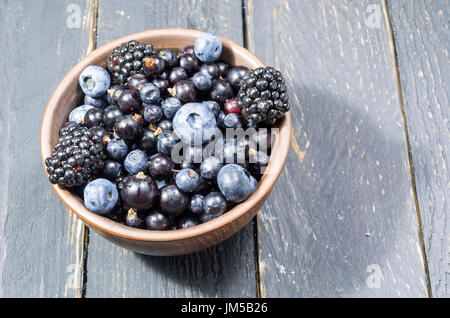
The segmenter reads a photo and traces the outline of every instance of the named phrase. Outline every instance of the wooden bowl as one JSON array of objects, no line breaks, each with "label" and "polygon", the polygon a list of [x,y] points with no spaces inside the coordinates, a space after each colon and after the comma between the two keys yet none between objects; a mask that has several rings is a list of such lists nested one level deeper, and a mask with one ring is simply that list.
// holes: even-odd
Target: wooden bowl
[{"label": "wooden bowl", "polygon": [[[290,145],[291,129],[291,117],[289,111],[281,124],[275,140],[267,172],[262,178],[256,190],[249,198],[221,216],[211,221],[187,229],[164,231],[153,231],[128,227],[91,212],[85,208],[81,199],[56,185],[51,186],[64,203],[94,231],[106,239],[118,245],[142,254],[159,255],[178,255],[190,253],[201,250],[216,244],[228,238],[247,224],[255,215],[264,203],[281,172],[286,161]],[[83,104],[82,92],[78,84],[78,78],[83,69],[90,65],[100,65],[105,66],[108,54],[123,42],[133,40],[144,42],[151,42],[157,49],[166,48],[178,49],[193,44],[195,40],[202,32],[197,30],[179,29],[157,29],[132,34],[115,40],[95,50],[73,67],[60,83],[52,95],[45,110],[42,122],[40,139],[42,160],[50,156],[54,145],[56,143],[61,125],[66,122],[72,109]],[[251,69],[265,65],[257,57],[241,46],[227,38],[222,38],[223,44],[223,50],[221,58],[231,65],[244,65]]]}]

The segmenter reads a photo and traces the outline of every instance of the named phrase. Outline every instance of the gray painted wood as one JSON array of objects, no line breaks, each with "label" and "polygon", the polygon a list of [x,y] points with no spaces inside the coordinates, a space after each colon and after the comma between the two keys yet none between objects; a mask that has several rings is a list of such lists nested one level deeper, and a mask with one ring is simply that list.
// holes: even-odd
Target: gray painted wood
[{"label": "gray painted wood", "polygon": [[449,165],[450,161],[449,128],[449,103],[448,94],[450,90],[448,79],[450,68],[448,53],[449,49],[449,32],[448,27],[449,1],[390,1],[390,12],[394,34],[406,117],[418,200],[420,211],[432,293],[433,297],[450,297],[450,188]]},{"label": "gray painted wood", "polygon": [[257,1],[247,0],[246,4],[249,48],[268,64],[274,65],[284,73],[290,94],[294,127],[292,148],[285,168],[258,218],[259,260],[261,292],[262,297],[427,297],[427,282],[419,236],[419,228],[412,187],[406,140],[390,38],[381,4],[370,0],[364,4],[354,1]]},{"label": "gray painted wood", "polygon": [[[86,297],[256,297],[255,266],[253,256],[253,228],[250,224],[244,229],[222,244],[205,251],[186,256],[174,257],[154,257],[139,255],[113,245],[91,231],[88,251]],[[113,39],[130,33],[153,28],[178,27],[185,27],[210,31],[230,38],[241,44],[243,39],[241,5],[240,1],[218,1],[100,1],[98,16],[98,45],[102,45]]]},{"label": "gray painted wood", "polygon": [[[64,75],[86,51],[89,43],[90,23],[93,13],[85,1],[65,0],[61,1],[5,1],[0,7],[0,46],[2,54],[0,61],[0,72],[2,76],[0,83],[0,98],[3,102],[0,111],[0,145],[2,150],[0,160],[0,192],[0,297],[79,297],[81,293],[83,226],[68,210],[51,188],[46,178],[40,157],[39,136],[42,115],[50,95]],[[67,22],[68,17],[79,12],[80,24],[68,24],[76,28],[69,28]]]}]

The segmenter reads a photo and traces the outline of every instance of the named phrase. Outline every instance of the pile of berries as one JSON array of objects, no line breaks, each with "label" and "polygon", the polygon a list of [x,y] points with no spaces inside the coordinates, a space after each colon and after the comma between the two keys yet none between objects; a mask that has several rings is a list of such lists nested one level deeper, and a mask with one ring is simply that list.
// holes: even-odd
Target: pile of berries
[{"label": "pile of berries", "polygon": [[[74,109],[60,131],[60,136],[50,157],[45,160],[50,182],[81,195],[86,209],[132,227],[153,230],[182,229],[212,220],[248,198],[254,191],[269,161],[273,137],[267,129],[279,122],[289,107],[283,75],[271,67],[250,70],[244,66],[231,66],[219,59],[222,51],[222,44],[219,37],[206,33],[198,37],[194,44],[177,51],[170,49],[155,50],[151,44],[130,41],[113,50],[106,61],[107,69],[95,65],[85,68],[79,78],[79,84],[84,93],[84,104]],[[238,128],[242,130],[250,128],[251,134],[229,136],[225,130]]]}]

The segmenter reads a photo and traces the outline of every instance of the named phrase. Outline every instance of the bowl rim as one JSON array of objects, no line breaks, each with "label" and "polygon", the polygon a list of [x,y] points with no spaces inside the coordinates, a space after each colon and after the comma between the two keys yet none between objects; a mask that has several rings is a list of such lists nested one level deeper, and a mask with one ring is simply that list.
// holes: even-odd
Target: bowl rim
[{"label": "bowl rim", "polygon": [[[291,113],[289,110],[285,115],[273,148],[279,151],[277,155],[279,162],[275,167],[273,151],[268,166],[270,174],[264,174],[254,192],[244,201],[240,203],[222,215],[210,221],[185,229],[161,231],[131,228],[90,211],[83,205],[81,199],[72,194],[67,190],[53,184],[51,186],[65,205],[89,226],[99,229],[112,235],[132,240],[154,242],[168,242],[181,241],[201,236],[209,232],[213,232],[236,221],[247,213],[251,212],[252,208],[265,198],[272,189],[283,169],[289,152],[292,132]],[[59,100],[64,93],[64,88],[68,86],[73,79],[73,75],[80,73],[86,66],[91,65],[94,59],[101,55],[105,55],[125,41],[138,40],[154,36],[197,36],[206,32],[198,30],[181,28],[165,28],[163,29],[151,29],[126,35],[109,42],[97,48],[88,55],[82,58],[63,78],[53,92],[45,109],[41,124],[40,135],[40,145],[41,157],[45,172],[48,176],[45,163],[44,146],[47,141],[46,137],[50,135],[51,125],[47,124],[51,119]],[[227,38],[220,36],[224,47],[234,48],[234,54],[244,55],[253,60],[255,65],[265,67],[264,63],[251,52],[239,44]]]}]

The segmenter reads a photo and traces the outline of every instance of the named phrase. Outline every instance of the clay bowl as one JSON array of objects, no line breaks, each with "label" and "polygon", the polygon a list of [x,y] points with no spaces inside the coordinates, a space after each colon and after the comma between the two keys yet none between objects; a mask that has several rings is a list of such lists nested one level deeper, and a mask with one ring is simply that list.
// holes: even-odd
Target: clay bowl
[{"label": "clay bowl", "polygon": [[[262,178],[259,185],[255,191],[249,198],[221,216],[204,224],[181,230],[161,231],[153,231],[133,228],[125,226],[89,211],[85,208],[81,199],[58,186],[52,185],[53,189],[64,203],[94,231],[106,239],[118,245],[142,254],[157,255],[177,255],[186,254],[201,250],[219,243],[228,238],[247,224],[255,215],[264,203],[281,172],[287,157],[290,145],[291,129],[291,115],[287,113],[279,128],[266,174]],[[42,122],[40,139],[42,160],[51,155],[53,145],[57,142],[59,127],[66,121],[71,110],[82,103],[82,92],[78,84],[78,78],[83,69],[90,65],[104,65],[109,53],[123,42],[135,39],[142,42],[151,42],[157,49],[166,48],[180,48],[193,44],[195,40],[202,32],[194,30],[182,29],[156,29],[132,34],[118,39],[98,48],[73,67],[60,83],[52,95],[45,110]],[[252,69],[257,67],[264,66],[263,62],[245,48],[226,38],[222,38],[223,46],[222,59],[231,65],[244,65]]]}]

